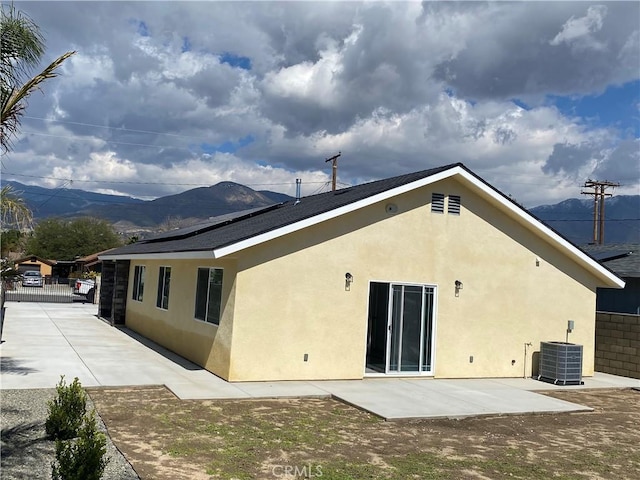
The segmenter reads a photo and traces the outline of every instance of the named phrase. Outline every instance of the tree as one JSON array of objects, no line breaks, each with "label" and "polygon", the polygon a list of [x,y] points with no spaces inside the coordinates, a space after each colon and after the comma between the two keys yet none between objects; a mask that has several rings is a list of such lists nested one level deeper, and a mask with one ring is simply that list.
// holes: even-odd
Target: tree
[{"label": "tree", "polygon": [[0,193],[0,204],[1,222],[2,230],[9,228],[15,228],[19,230],[28,229],[31,225],[32,219],[32,212],[25,203],[23,199],[18,196],[12,186],[8,185],[1,188]]},{"label": "tree", "polygon": [[23,236],[22,231],[26,230],[31,227],[32,219],[32,213],[25,203],[23,199],[18,196],[11,186],[7,186],[1,187],[0,194],[0,255],[4,258],[9,252],[21,250],[23,243]]},{"label": "tree", "polygon": [[71,260],[122,245],[122,241],[112,228],[110,224],[103,220],[88,217],[72,220],[68,220],[52,218],[41,221],[37,224],[31,237],[26,241],[26,255],[33,255],[45,258],[60,260]]},{"label": "tree", "polygon": [[21,254],[24,253],[24,243],[25,235],[20,230],[14,229],[4,230],[0,233],[0,257],[4,258],[9,256],[11,254],[22,256]]},{"label": "tree", "polygon": [[36,90],[40,90],[42,83],[46,80],[58,76],[57,69],[67,58],[76,53],[72,50],[60,56],[39,73],[32,77],[31,73],[38,64],[44,52],[44,39],[35,23],[12,5],[2,5],[0,21],[0,86],[1,94],[0,103],[1,111],[0,146],[6,153],[10,148],[10,139],[17,133],[20,123],[20,118],[27,104],[27,97]]}]

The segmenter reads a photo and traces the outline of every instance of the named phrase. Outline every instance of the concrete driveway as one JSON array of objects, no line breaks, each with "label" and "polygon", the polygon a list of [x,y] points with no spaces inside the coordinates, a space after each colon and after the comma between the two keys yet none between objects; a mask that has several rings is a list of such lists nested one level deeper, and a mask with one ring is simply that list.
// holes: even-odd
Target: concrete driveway
[{"label": "concrete driveway", "polygon": [[97,306],[79,304],[16,303],[7,301],[4,329],[0,351],[0,389],[53,388],[63,374],[69,382],[77,376],[84,387],[104,386],[165,385],[178,397],[184,399],[225,399],[291,397],[335,397],[387,419],[458,417],[481,415],[579,411],[591,410],[587,407],[536,394],[536,390],[591,388],[609,388],[640,387],[640,380],[601,374],[585,379],[585,385],[561,387],[543,383],[530,379],[478,379],[456,380],[393,378],[371,378],[349,381],[227,382],[127,329],[113,328],[97,318]]}]

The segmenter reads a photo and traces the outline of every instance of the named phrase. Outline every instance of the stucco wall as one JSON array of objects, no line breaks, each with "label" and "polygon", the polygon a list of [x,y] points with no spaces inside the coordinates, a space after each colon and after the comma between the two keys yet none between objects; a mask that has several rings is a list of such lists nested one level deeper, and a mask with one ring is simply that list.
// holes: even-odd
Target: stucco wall
[{"label": "stucco wall", "polygon": [[[127,303],[126,326],[151,339],[197,364],[202,366],[224,378],[228,377],[234,299],[235,295],[235,265],[233,261],[177,260],[168,261],[152,260],[136,260],[131,262]],[[224,269],[221,318],[219,326],[194,319],[195,297],[198,267],[215,267]],[[171,266],[171,276],[168,309],[164,310],[156,307],[157,290],[160,266]],[[132,299],[135,265],[146,265],[144,293],[142,303]]]},{"label": "stucco wall", "polygon": [[[583,375],[593,375],[595,324],[595,279],[560,252],[453,179],[402,195],[392,201],[399,207],[396,214],[387,213],[383,202],[243,251],[238,255],[232,353],[229,374],[229,380],[254,380],[362,378],[364,372],[369,282],[374,281],[437,285],[435,377],[516,377],[531,374],[532,355],[539,347],[540,341],[565,340],[567,320],[574,320],[576,327],[569,340],[584,345]],[[462,212],[460,216],[430,213],[431,191],[462,196]],[[355,276],[349,292],[345,290],[345,272]],[[455,297],[454,280],[462,280],[464,287]],[[534,344],[528,351],[525,370],[525,342]]]}]

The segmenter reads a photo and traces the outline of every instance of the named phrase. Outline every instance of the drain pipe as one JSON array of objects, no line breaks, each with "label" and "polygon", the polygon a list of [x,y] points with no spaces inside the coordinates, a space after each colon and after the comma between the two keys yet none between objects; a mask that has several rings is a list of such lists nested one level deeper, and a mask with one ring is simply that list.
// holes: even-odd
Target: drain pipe
[{"label": "drain pipe", "polygon": [[531,341],[526,343],[524,343],[524,365],[523,378],[527,378],[526,374],[527,364],[527,347],[531,347],[532,345]]}]

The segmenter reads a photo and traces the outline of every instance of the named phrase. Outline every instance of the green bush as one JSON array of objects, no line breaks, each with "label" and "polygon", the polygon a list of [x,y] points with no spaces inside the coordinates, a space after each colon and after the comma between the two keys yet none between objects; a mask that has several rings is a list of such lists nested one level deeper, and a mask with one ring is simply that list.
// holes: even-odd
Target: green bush
[{"label": "green bush", "polygon": [[74,380],[71,384],[67,386],[62,375],[60,381],[56,387],[57,393],[57,397],[48,403],[49,409],[49,414],[45,424],[46,433],[50,438],[55,439],[65,440],[73,438],[77,436],[78,430],[81,427],[86,410],[86,395],[77,377]]},{"label": "green bush", "polygon": [[77,439],[68,441],[56,440],[56,461],[52,463],[52,480],[97,480],[101,478],[108,461],[104,457],[106,450],[106,436],[97,429],[95,414],[95,409],[85,420],[83,426],[79,430]]}]

